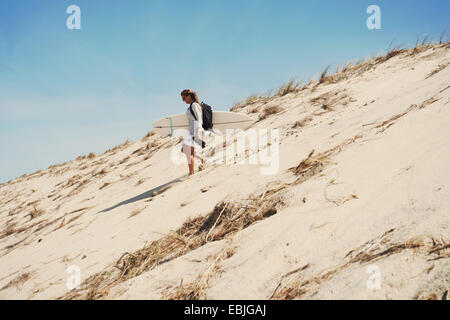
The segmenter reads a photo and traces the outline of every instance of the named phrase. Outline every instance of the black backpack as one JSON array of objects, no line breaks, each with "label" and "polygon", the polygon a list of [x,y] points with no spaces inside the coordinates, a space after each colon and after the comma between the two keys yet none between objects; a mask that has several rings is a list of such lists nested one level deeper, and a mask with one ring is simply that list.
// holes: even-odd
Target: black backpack
[{"label": "black backpack", "polygon": [[[204,130],[207,130],[212,128],[213,127],[212,112],[212,107],[207,104],[203,102],[201,103],[202,109],[202,126]],[[194,118],[197,120],[196,116],[193,111],[192,108],[192,104],[190,107],[190,111]]]}]

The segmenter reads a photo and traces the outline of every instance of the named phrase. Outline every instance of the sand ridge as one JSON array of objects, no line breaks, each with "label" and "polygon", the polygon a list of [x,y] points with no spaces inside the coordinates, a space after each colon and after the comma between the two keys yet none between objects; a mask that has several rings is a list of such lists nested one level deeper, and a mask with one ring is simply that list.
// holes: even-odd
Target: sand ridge
[{"label": "sand ridge", "polygon": [[[0,186],[0,299],[361,299],[442,299],[450,287],[449,259],[450,209],[450,147],[450,93],[449,44],[403,50],[394,50],[386,55],[346,67],[334,74],[322,74],[319,80],[302,86],[285,87],[283,93],[270,97],[256,97],[234,107],[233,111],[248,114],[256,119],[252,128],[280,129],[280,167],[277,175],[261,175],[259,166],[247,164],[215,164],[187,178],[185,165],[176,166],[169,160],[172,148],[179,148],[179,141],[151,134],[136,142],[127,142],[100,155],[90,155],[28,175],[20,177]],[[67,290],[68,266],[80,267],[82,284],[77,290]],[[374,269],[379,278],[379,287],[371,289],[371,282]]]}]

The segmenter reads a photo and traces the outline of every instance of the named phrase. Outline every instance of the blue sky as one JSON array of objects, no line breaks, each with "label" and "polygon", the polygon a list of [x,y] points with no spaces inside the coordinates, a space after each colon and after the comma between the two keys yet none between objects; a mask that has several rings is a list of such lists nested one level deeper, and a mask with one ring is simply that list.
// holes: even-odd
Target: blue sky
[{"label": "blue sky", "polygon": [[[364,58],[387,49],[390,42],[395,39],[395,44],[413,45],[419,35],[430,34],[436,38],[449,26],[450,1],[444,0],[412,1],[403,0],[389,1],[349,0],[345,1],[257,0],[154,1],[148,0],[1,0],[0,6],[0,182],[92,152],[100,153],[128,139],[137,140],[151,130],[153,121],[170,114],[184,112],[185,106],[178,95],[182,89],[191,88],[199,92],[200,98],[220,110],[227,110],[235,103],[254,93],[263,93],[292,79],[307,81],[330,63],[335,65],[354,59]],[[366,9],[371,3],[381,7],[381,30],[368,30],[366,26]],[[73,3],[81,7],[81,30],[66,29],[66,8]]]}]

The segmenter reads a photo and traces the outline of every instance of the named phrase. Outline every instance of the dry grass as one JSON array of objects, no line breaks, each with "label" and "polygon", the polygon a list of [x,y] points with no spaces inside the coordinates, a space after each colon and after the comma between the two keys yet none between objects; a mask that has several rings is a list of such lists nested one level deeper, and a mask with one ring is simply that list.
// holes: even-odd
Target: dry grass
[{"label": "dry grass", "polygon": [[140,208],[142,209],[137,209],[132,212],[129,216],[128,218],[134,217],[135,216],[141,213],[145,208]]},{"label": "dry grass", "polygon": [[[279,296],[281,295],[278,291],[283,285],[283,281],[287,278],[294,274],[297,274],[309,268],[310,266],[311,265],[307,264],[301,267],[300,267],[288,272],[282,276],[280,281],[279,283],[275,288],[272,294],[269,298],[269,300]],[[294,287],[289,287],[285,285],[284,286],[282,293],[284,300],[290,300],[298,296],[302,296],[305,292],[303,289]]]},{"label": "dry grass", "polygon": [[394,47],[392,47],[394,40],[390,43],[390,44],[386,55],[378,58],[378,59],[377,63],[381,63],[385,62],[390,59],[408,50],[401,47],[403,47],[402,45],[398,45]]},{"label": "dry grass", "polygon": [[425,35],[424,35],[421,45],[423,47],[428,45],[426,44],[431,44],[430,38],[431,40],[431,35],[427,34]]},{"label": "dry grass", "polygon": [[254,94],[250,96],[245,100],[244,104],[246,105],[253,104],[258,101],[262,98],[264,98],[258,94]]},{"label": "dry grass", "polygon": [[13,221],[13,219],[9,220],[6,224],[4,228],[0,233],[0,239],[7,237],[14,234],[17,235],[24,232],[29,232],[30,234],[37,235],[39,231],[40,231],[50,226],[58,221],[62,219],[62,217],[57,218],[50,221],[47,219],[36,221],[34,220],[44,212],[34,208],[31,214],[27,214],[33,217],[31,219],[32,223],[26,224],[19,227],[17,222]]},{"label": "dry grass", "polygon": [[252,113],[256,113],[260,112],[260,108],[258,107],[256,107],[252,109],[248,112],[251,114]]},{"label": "dry grass", "polygon": [[104,154],[109,153],[114,153],[118,151],[122,150],[129,146],[131,143],[132,142],[127,139],[125,142],[119,145],[118,145],[111,149],[106,150],[104,153]]},{"label": "dry grass", "polygon": [[105,296],[111,287],[126,280],[137,276],[161,264],[177,258],[210,242],[224,239],[239,231],[248,227],[256,222],[278,213],[278,208],[284,206],[284,190],[288,184],[267,191],[262,194],[251,195],[246,203],[220,201],[208,215],[187,220],[179,229],[168,234],[139,250],[132,253],[124,253],[108,271],[96,274],[85,281],[79,290],[74,290],[61,298],[66,299],[80,298],[85,299],[97,299]]},{"label": "dry grass", "polygon": [[321,153],[316,153],[316,151],[312,150],[307,157],[300,162],[296,167],[292,167],[287,170],[291,171],[295,176],[299,177],[294,181],[294,185],[302,183],[323,171],[326,166],[331,163],[330,157],[342,151],[346,147],[354,143],[358,140],[362,138],[362,135],[356,135],[355,137],[348,139],[344,140],[343,142],[336,146]]},{"label": "dry grass", "polygon": [[448,29],[444,31],[443,31],[440,37],[439,42],[440,45],[444,44],[446,41],[446,34],[448,30]]},{"label": "dry grass", "polygon": [[110,185],[112,184],[110,182],[106,182],[101,186],[100,185],[99,190],[101,190],[109,186]]},{"label": "dry grass", "polygon": [[[152,140],[146,144],[146,146],[139,148],[132,152],[132,153],[130,154],[139,156],[146,155],[150,155],[158,149],[161,145],[158,141]],[[180,139],[177,143],[181,142]]]},{"label": "dry grass", "polygon": [[[74,188],[63,198],[68,198],[73,196],[79,193],[87,186],[90,181],[90,180],[88,177],[87,179],[81,180],[69,180],[66,186],[66,188],[70,186],[74,186]],[[54,199],[55,200],[58,198]]]},{"label": "dry grass", "polygon": [[34,219],[40,216],[44,213],[44,211],[40,209],[37,209],[36,205],[33,205],[33,208],[28,215],[29,215],[31,219]]},{"label": "dry grass", "polygon": [[106,167],[105,167],[100,170],[101,171],[96,172],[92,172],[92,177],[96,177],[98,176],[102,177],[106,175],[106,174],[110,172],[110,171],[111,170]]},{"label": "dry grass", "polygon": [[296,129],[301,128],[305,126],[310,123],[313,119],[311,116],[307,116],[301,120],[296,121],[292,127],[292,129]]},{"label": "dry grass", "polygon": [[424,109],[425,108],[429,105],[439,100],[438,98],[432,97],[422,102],[419,106],[415,104],[412,104],[409,108],[402,112],[393,116],[388,119],[381,122],[372,123],[364,124],[363,127],[366,126],[374,126],[374,128],[376,128],[381,129],[376,133],[381,133],[383,132],[396,123],[397,121],[405,116],[414,110]]},{"label": "dry grass", "polygon": [[[125,254],[117,263],[113,270],[119,273],[103,274],[94,279],[98,282],[86,283],[89,292],[88,296],[94,298],[102,297],[109,284],[116,283],[139,274],[156,266],[186,253],[208,242],[222,239],[244,228],[261,219],[276,213],[277,210],[268,208],[264,216],[261,212],[255,215],[259,218],[253,220],[253,213],[257,212],[259,203],[252,199],[248,204],[225,202],[219,203],[216,207],[205,219],[209,217],[212,219],[204,230],[199,231],[207,221],[199,218],[194,219],[189,223],[193,229],[189,229],[189,225],[184,225],[178,230],[165,236],[139,251]],[[296,183],[300,183],[320,173],[330,162],[331,155],[340,150],[333,148],[318,155],[314,150],[291,171],[297,176]],[[376,58],[356,65],[349,64],[343,68],[339,75],[328,75],[328,68],[323,72],[319,83],[329,83],[350,77],[358,74],[407,51],[398,47],[389,51],[385,56]],[[311,100],[313,104],[321,107],[326,106],[326,110],[332,110],[332,106],[348,98],[345,94],[327,93]],[[424,108],[438,100],[434,98],[430,98],[418,106],[414,105],[404,112],[382,122],[374,124],[376,128],[387,129],[399,119],[412,110],[418,108]],[[86,184],[88,180],[81,181],[81,176],[73,177],[67,181],[67,186],[76,186],[74,190],[78,190],[82,186]],[[277,105],[265,107],[262,112],[262,118],[281,112]],[[153,140],[145,147],[135,150],[133,154],[139,155],[159,146]],[[243,105],[250,103],[267,102],[269,98],[255,95],[245,101]],[[284,95],[299,89],[293,84],[288,84],[284,90],[277,92],[274,97]],[[411,51],[416,53],[431,47],[427,43],[428,39],[424,39]],[[235,221],[229,218],[231,214],[239,216],[243,214],[249,220]],[[410,248],[400,242],[399,247],[390,248],[394,253]],[[305,118],[295,123],[294,128],[302,127],[311,120]],[[426,77],[428,78],[443,70],[446,67],[440,66]],[[14,232],[14,227],[9,226],[2,234]],[[254,108],[254,112],[259,112],[260,106]],[[266,202],[267,193],[261,197]],[[96,155],[91,153],[87,158],[92,158]],[[39,211],[35,206],[33,211]],[[338,67],[336,73],[340,72]],[[445,248],[440,251],[445,252]]]},{"label": "dry grass", "polygon": [[316,97],[310,99],[311,104],[314,106],[320,106],[322,110],[321,109],[318,114],[316,111],[315,115],[321,115],[328,112],[333,111],[336,106],[340,105],[345,106],[351,103],[357,101],[352,98],[343,90],[341,91],[329,91],[322,94]]},{"label": "dry grass", "polygon": [[156,133],[154,131],[150,131],[140,140],[143,141],[155,135]]},{"label": "dry grass", "polygon": [[244,107],[247,106],[254,104],[257,102],[259,102],[264,99],[266,98],[258,94],[254,94],[250,96],[243,101],[236,103],[232,108],[231,106],[230,111],[235,111]]},{"label": "dry grass", "polygon": [[[332,203],[336,205],[336,206],[340,206],[344,204],[349,201],[356,199],[360,199],[359,198],[357,195],[353,194],[351,194],[345,197],[341,197],[337,199],[332,199],[328,197],[327,192],[327,188],[325,188],[323,192],[324,192],[324,197],[327,201]],[[334,184],[332,181],[328,186]]]},{"label": "dry grass", "polygon": [[426,34],[427,35],[420,36],[418,37],[415,45],[413,49],[411,50],[410,51],[410,55],[413,56],[418,54],[428,49],[433,45],[431,41],[429,40],[431,39],[430,35]]},{"label": "dry grass", "polygon": [[136,186],[138,186],[144,183],[148,178],[141,178],[143,179],[139,179],[136,184]]},{"label": "dry grass", "polygon": [[[427,256],[431,256],[428,261],[447,258],[450,256],[448,250],[450,246],[448,242],[442,241],[438,241],[432,238],[420,237],[411,238],[404,241],[393,241],[394,229],[390,229],[380,236],[367,242],[361,246],[348,252],[343,259],[343,263],[315,275],[311,274],[304,277],[302,272],[308,269],[309,265],[297,269],[283,276],[270,297],[270,299],[288,300],[304,297],[306,294],[316,292],[324,282],[328,281],[336,275],[354,264],[369,264],[384,258],[404,252],[409,251],[414,255],[421,254]],[[284,282],[287,277],[288,281]]]},{"label": "dry grass", "polygon": [[300,86],[300,84],[295,82],[296,81],[292,80],[280,87],[276,94],[276,96],[277,96],[281,97],[293,92],[297,91],[297,90]]},{"label": "dry grass", "polygon": [[19,288],[31,278],[31,273],[22,273],[14,279],[9,282],[4,286],[0,289],[0,290],[4,290],[14,286],[17,288]]},{"label": "dry grass", "polygon": [[429,73],[425,79],[427,79],[438,73],[446,68],[449,64],[450,63],[446,63],[441,65],[440,65],[434,70],[430,73]]},{"label": "dry grass", "polygon": [[403,117],[413,110],[416,109],[417,109],[417,105],[413,104],[405,111],[396,115],[395,115],[388,119],[376,125],[375,128],[381,128],[381,131],[379,132],[383,132],[391,126],[399,119]]},{"label": "dry grass", "polygon": [[419,109],[421,109],[425,108],[429,105],[430,105],[439,100],[438,98],[432,97],[428,99],[423,102],[419,105]]},{"label": "dry grass", "polygon": [[[250,96],[243,101],[236,103],[232,108],[231,106],[230,111],[236,111],[245,107],[258,103],[265,104],[277,97],[282,97],[288,94],[301,90],[300,84],[292,80],[287,83],[283,85],[273,94],[272,93],[273,90],[268,90],[266,95],[262,95],[256,94]],[[255,113],[259,111],[259,107],[254,108],[247,113]]]},{"label": "dry grass", "polygon": [[295,182],[295,184],[303,183],[305,181],[316,175],[322,171],[327,163],[329,162],[328,157],[324,154],[319,154],[314,157],[315,150],[312,150],[308,156],[308,157],[303,160],[295,167],[288,169],[293,172],[298,177]]},{"label": "dry grass", "polygon": [[32,232],[35,233],[36,233],[52,225],[63,218],[64,217],[60,217],[50,221],[46,220],[41,222],[39,226]]},{"label": "dry grass", "polygon": [[92,207],[82,207],[84,208],[80,208],[72,211],[66,214],[68,215],[79,212],[84,211],[85,211],[91,208]]},{"label": "dry grass", "polygon": [[66,228],[68,229],[72,227],[76,225],[74,225],[70,226],[69,225],[76,220],[80,218],[83,214],[83,213],[76,215],[69,219],[66,223],[64,222],[66,217],[64,217],[62,221],[60,226],[55,229],[56,230],[62,227],[67,225],[68,226],[70,227]]},{"label": "dry grass", "polygon": [[319,81],[317,85],[320,84],[325,83],[327,79],[327,75],[328,71],[331,66],[332,65],[328,65],[324,70],[321,75]]},{"label": "dry grass", "polygon": [[259,121],[263,120],[270,116],[281,112],[285,110],[284,109],[278,105],[273,105],[265,107],[259,116]]},{"label": "dry grass", "polygon": [[[378,55],[372,58],[368,58],[361,60],[354,64],[351,60],[342,69],[338,65],[335,74],[329,74],[330,65],[325,68],[318,81],[311,79],[306,85],[302,86],[292,80],[283,86],[272,95],[270,89],[265,96],[259,94],[250,96],[245,100],[235,104],[229,111],[236,111],[256,103],[266,104],[280,97],[292,92],[300,92],[304,90],[309,89],[313,92],[317,89],[320,84],[332,84],[343,80],[347,80],[353,77],[361,76],[365,72],[375,68],[379,65],[395,57],[407,54],[414,55],[436,46],[443,46],[448,47],[448,43],[445,38],[446,32],[441,35],[440,41],[440,45],[433,45],[430,40],[430,36],[419,37],[414,48],[407,49],[400,45],[392,47],[393,42],[389,45],[388,50],[385,55]],[[259,106],[248,111],[248,113],[258,112]]]},{"label": "dry grass", "polygon": [[17,223],[13,222],[15,223],[7,223],[6,225],[0,234],[0,239],[2,239],[11,235],[15,233],[16,231],[15,227]]},{"label": "dry grass", "polygon": [[[67,182],[62,188],[67,188],[72,186],[78,183],[79,181],[82,177],[79,175],[75,175],[70,178],[69,178]],[[59,183],[61,184],[55,185],[57,186],[62,184],[63,182]]]},{"label": "dry grass", "polygon": [[230,258],[234,253],[235,247],[232,243],[232,238],[229,238],[226,242],[224,248],[215,256],[213,260],[199,276],[196,280],[190,283],[186,284],[183,283],[183,279],[181,279],[180,284],[172,290],[167,292],[163,295],[163,299],[170,300],[194,300],[207,299],[206,290],[209,286],[210,280],[216,275],[222,271],[220,263],[224,260]]}]

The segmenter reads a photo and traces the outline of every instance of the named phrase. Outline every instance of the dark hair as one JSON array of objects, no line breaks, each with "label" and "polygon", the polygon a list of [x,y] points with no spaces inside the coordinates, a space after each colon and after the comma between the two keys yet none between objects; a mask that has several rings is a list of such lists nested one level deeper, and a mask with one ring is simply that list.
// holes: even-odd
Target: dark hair
[{"label": "dark hair", "polygon": [[182,91],[181,94],[182,97],[190,96],[194,102],[195,102],[201,105],[200,101],[196,92],[195,92],[190,89],[186,89]]}]

